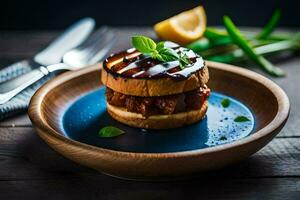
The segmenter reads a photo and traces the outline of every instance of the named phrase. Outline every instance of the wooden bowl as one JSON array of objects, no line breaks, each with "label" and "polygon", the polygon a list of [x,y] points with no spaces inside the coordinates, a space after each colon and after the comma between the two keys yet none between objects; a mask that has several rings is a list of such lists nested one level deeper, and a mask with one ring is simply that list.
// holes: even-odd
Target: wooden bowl
[{"label": "wooden bowl", "polygon": [[139,153],[120,151],[97,147],[76,141],[69,138],[64,134],[61,119],[63,114],[67,109],[76,99],[101,86],[100,79],[100,65],[87,68],[77,71],[65,73],[52,80],[39,89],[34,96],[31,101],[29,109],[29,116],[40,137],[54,149],[66,157],[78,163],[92,168],[104,173],[115,176],[136,179],[170,178],[176,176],[184,176],[199,172],[221,168],[228,165],[239,161],[245,159],[265,146],[283,127],[288,117],[290,106],[289,99],[285,93],[280,87],[270,80],[258,74],[248,70],[229,65],[212,62],[207,62],[210,72],[210,76],[209,87],[213,90],[235,98],[239,100],[250,108],[256,119],[256,124],[253,133],[247,137],[234,142],[213,147],[196,150],[167,153]]}]

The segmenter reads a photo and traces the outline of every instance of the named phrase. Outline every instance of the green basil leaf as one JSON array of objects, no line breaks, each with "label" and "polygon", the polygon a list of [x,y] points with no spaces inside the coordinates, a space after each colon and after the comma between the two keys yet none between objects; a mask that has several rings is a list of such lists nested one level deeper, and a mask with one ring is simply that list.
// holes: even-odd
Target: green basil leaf
[{"label": "green basil leaf", "polygon": [[170,48],[163,48],[158,51],[158,52],[160,56],[156,59],[160,59],[158,60],[165,62],[174,61],[179,59],[179,56],[176,51]]},{"label": "green basil leaf", "polygon": [[182,53],[178,54],[175,50],[171,48],[165,47],[165,42],[163,41],[156,44],[152,39],[144,36],[137,35],[132,37],[132,45],[139,51],[144,54],[148,54],[149,55],[154,59],[156,59],[163,62],[178,61],[179,61],[181,70],[182,69],[184,69],[186,65],[187,65],[191,62],[190,61],[188,57],[185,53]]},{"label": "green basil leaf", "polygon": [[180,68],[183,69],[187,66],[186,65],[190,64],[190,60],[188,56],[186,56],[188,55],[184,53],[180,53],[179,58],[180,64]]},{"label": "green basil leaf", "polygon": [[180,59],[183,63],[188,64],[190,63],[190,59],[189,58],[187,55],[188,54],[182,53],[180,55]]},{"label": "green basil leaf", "polygon": [[249,121],[251,120],[244,116],[238,116],[233,120],[236,122],[244,122]]},{"label": "green basil leaf", "polygon": [[133,36],[132,39],[132,45],[139,51],[143,53],[149,54],[150,53],[156,50],[156,43],[150,38],[143,36],[139,36],[139,35],[137,36]]},{"label": "green basil leaf", "polygon": [[163,61],[163,59],[161,55],[159,53],[153,52],[151,55],[152,58],[155,59],[162,61]]},{"label": "green basil leaf", "polygon": [[157,43],[156,50],[159,51],[163,49],[165,44],[165,41],[160,41],[162,42]]},{"label": "green basil leaf", "polygon": [[225,108],[229,107],[230,103],[231,103],[229,99],[226,98],[222,100],[221,105]]},{"label": "green basil leaf", "polygon": [[153,59],[157,59],[158,55],[159,57],[159,52],[156,50],[155,50],[151,52],[150,55]]},{"label": "green basil leaf", "polygon": [[106,138],[119,136],[120,135],[125,133],[124,131],[115,127],[111,126],[107,126],[105,127],[104,127],[99,131],[98,136]]}]

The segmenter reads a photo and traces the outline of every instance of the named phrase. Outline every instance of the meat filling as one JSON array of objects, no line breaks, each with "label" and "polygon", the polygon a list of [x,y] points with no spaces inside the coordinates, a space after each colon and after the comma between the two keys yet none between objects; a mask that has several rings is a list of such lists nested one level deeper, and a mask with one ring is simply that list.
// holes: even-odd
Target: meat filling
[{"label": "meat filling", "polygon": [[144,116],[149,116],[159,114],[172,114],[185,111],[194,110],[200,109],[204,102],[210,95],[210,89],[205,86],[192,91],[187,92],[180,94],[164,96],[150,97],[140,97],[127,95],[114,91],[108,87],[106,90],[106,94],[107,102],[112,105],[125,108],[127,111],[131,112],[140,113]]}]

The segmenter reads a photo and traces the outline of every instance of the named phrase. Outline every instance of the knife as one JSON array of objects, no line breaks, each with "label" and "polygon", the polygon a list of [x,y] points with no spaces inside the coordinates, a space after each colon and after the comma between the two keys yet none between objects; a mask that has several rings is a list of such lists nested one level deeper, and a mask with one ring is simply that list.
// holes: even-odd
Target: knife
[{"label": "knife", "polygon": [[0,83],[16,77],[42,65],[49,65],[59,63],[66,52],[74,48],[82,43],[87,38],[94,28],[95,24],[95,20],[91,18],[83,18],[71,26],[57,38],[52,42],[43,50],[38,53],[32,58],[28,60],[24,60],[13,64],[0,70]]}]

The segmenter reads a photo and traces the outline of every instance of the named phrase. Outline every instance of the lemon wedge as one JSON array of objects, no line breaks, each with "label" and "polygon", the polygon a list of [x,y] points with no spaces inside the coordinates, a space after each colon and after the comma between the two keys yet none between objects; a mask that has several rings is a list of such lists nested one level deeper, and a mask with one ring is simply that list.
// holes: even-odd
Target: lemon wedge
[{"label": "lemon wedge", "polygon": [[206,14],[204,9],[201,5],[195,8],[181,13],[177,15],[156,24],[155,23],[154,29],[158,37],[163,40],[167,40],[175,42],[181,45],[185,45],[194,41],[202,37],[206,27]]}]

